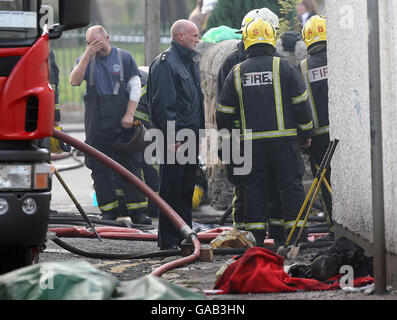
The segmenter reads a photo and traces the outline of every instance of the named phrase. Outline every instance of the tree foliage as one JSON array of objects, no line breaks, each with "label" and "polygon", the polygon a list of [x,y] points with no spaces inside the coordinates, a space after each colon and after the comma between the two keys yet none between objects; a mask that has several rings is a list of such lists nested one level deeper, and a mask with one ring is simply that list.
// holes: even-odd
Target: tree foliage
[{"label": "tree foliage", "polygon": [[248,12],[253,9],[266,7],[279,16],[280,20],[280,33],[287,31],[299,31],[299,22],[297,18],[296,6],[300,0],[222,0],[218,0],[218,2],[211,14],[208,21],[207,28],[208,29],[222,25],[228,26],[232,28],[239,29],[241,25],[241,21]]},{"label": "tree foliage", "polygon": [[299,22],[297,16],[296,8],[297,4],[302,0],[278,0],[278,1],[281,6],[280,12],[282,16],[280,20],[280,33],[282,33],[286,31],[298,31],[299,33],[300,29]]},{"label": "tree foliage", "polygon": [[241,28],[241,22],[244,17],[250,10],[258,8],[266,7],[272,11],[279,16],[281,7],[275,0],[218,0],[217,4],[215,8],[212,12],[208,20],[207,29],[224,25],[237,29]]}]

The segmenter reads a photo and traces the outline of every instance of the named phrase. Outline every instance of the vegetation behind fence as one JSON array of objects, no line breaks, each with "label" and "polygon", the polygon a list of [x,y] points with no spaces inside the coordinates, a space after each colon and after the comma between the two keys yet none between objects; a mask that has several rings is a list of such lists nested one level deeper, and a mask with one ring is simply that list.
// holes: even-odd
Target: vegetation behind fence
[{"label": "vegetation behind fence", "polygon": [[[69,75],[76,62],[77,58],[84,53],[86,47],[85,30],[65,32],[62,38],[51,42],[52,49],[54,50],[56,61],[60,71],[59,88],[59,100],[62,106],[83,106],[83,98],[86,88],[85,82],[79,87],[72,87],[69,82]],[[128,30],[125,28],[118,28],[117,32],[111,33],[111,45],[121,48],[130,52],[139,66],[144,65],[144,38],[142,34],[139,30]],[[169,46],[170,40],[165,32],[161,39],[161,50],[165,50]]]}]

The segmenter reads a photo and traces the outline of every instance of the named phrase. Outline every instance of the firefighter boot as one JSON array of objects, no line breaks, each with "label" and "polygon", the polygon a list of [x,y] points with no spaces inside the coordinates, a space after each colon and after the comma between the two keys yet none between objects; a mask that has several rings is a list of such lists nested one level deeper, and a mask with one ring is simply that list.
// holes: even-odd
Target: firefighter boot
[{"label": "firefighter boot", "polygon": [[152,222],[151,218],[146,215],[146,210],[137,210],[131,214],[128,214],[133,224],[140,224],[151,225],[152,223]]},{"label": "firefighter boot", "polygon": [[117,212],[113,212],[116,210],[112,210],[111,212],[102,212],[100,216],[100,219],[105,220],[109,220],[113,221],[117,219],[119,215],[118,210]]},{"label": "firefighter boot", "polygon": [[269,225],[268,237],[269,239],[273,239],[274,241],[275,246],[279,246],[285,243],[284,228],[284,226],[281,226]]},{"label": "firefighter boot", "polygon": [[260,247],[264,247],[264,242],[266,238],[266,230],[251,230],[250,232],[252,233],[254,237],[256,242],[256,246]]}]

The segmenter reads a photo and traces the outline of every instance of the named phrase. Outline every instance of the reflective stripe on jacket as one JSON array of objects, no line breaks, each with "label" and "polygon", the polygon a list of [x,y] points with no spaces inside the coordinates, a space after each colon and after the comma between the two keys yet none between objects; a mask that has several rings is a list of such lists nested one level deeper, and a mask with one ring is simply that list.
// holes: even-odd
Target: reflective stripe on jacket
[{"label": "reflective stripe on jacket", "polygon": [[300,70],[309,94],[309,102],[314,124],[314,134],[315,136],[329,133],[328,97],[328,75],[327,56],[327,52],[325,49],[321,51],[311,55],[308,59],[304,59],[300,64]]},{"label": "reflective stripe on jacket", "polygon": [[241,126],[241,138],[254,140],[263,139],[296,137],[299,131],[303,137],[310,137],[312,133],[313,123],[308,103],[309,96],[298,70],[285,59],[264,54],[251,57],[245,61],[235,66],[227,78],[216,111],[216,116],[219,129],[225,128],[230,129],[231,120],[236,113],[240,116]]}]

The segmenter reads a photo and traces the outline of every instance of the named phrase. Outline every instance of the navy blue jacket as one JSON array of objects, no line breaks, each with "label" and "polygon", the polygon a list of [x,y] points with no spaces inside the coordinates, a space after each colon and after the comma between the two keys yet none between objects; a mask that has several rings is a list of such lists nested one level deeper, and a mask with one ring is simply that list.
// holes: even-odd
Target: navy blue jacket
[{"label": "navy blue jacket", "polygon": [[197,53],[172,41],[171,47],[157,57],[152,63],[149,70],[148,84],[147,88],[149,105],[150,117],[154,126],[166,133],[168,121],[175,121],[177,131],[181,129],[188,128],[193,129],[196,133],[200,129],[205,129],[204,102],[203,104],[204,97],[201,89],[199,68],[197,62],[193,60]]}]

